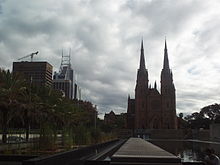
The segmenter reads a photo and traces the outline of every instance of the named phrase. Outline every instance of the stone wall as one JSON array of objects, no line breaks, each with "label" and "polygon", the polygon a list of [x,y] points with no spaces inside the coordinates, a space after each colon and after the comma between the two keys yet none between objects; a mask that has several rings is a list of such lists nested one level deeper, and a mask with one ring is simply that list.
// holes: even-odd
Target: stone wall
[{"label": "stone wall", "polygon": [[136,137],[140,137],[146,139],[189,139],[204,140],[208,140],[210,139],[209,130],[195,130],[187,129],[189,130],[181,129],[144,129],[134,130],[134,131],[127,129],[123,129],[121,130],[117,130],[117,135],[118,133],[119,138],[124,138],[133,136]]},{"label": "stone wall", "polygon": [[151,140],[152,139],[183,139],[184,137],[184,130],[180,130],[168,129],[161,129],[159,130],[149,130]]}]

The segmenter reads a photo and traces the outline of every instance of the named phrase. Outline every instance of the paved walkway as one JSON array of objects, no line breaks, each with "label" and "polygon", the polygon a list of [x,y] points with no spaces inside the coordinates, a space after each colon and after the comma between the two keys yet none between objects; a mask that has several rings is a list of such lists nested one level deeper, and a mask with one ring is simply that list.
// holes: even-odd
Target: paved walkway
[{"label": "paved walkway", "polygon": [[112,163],[110,164],[127,164],[141,164],[145,163],[146,164],[150,163],[163,164],[181,164],[181,159],[166,151],[156,146],[151,143],[139,138],[130,138],[112,157],[111,161]]}]

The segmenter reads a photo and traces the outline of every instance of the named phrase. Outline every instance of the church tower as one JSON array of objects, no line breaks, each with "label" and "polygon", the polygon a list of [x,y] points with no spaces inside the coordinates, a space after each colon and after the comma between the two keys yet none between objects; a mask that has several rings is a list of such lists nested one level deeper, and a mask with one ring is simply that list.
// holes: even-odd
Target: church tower
[{"label": "church tower", "polygon": [[167,46],[166,39],[165,42],[164,55],[163,68],[161,72],[161,87],[162,113],[163,119],[162,124],[164,129],[175,129],[177,128],[176,109],[176,104],[175,87],[173,81],[173,77],[172,72],[169,66],[169,63]]},{"label": "church tower", "polygon": [[142,39],[141,46],[140,63],[139,69],[138,70],[136,83],[135,94],[135,128],[143,128],[143,129],[147,127],[146,124],[147,117],[146,114],[147,102],[148,84],[148,72],[145,66],[144,49],[143,45],[143,41]]},{"label": "church tower", "polygon": [[140,63],[139,68],[137,71],[137,77],[135,91],[135,98],[131,100],[130,96],[128,97],[127,116],[127,128],[135,130],[154,129],[177,129],[176,107],[176,103],[175,88],[173,81],[173,76],[169,64],[167,44],[165,39],[164,57],[163,68],[161,72],[161,93],[157,89],[157,85],[156,81],[152,87],[148,85],[149,83],[148,70],[146,70],[144,53],[143,40],[142,40],[141,44]]}]

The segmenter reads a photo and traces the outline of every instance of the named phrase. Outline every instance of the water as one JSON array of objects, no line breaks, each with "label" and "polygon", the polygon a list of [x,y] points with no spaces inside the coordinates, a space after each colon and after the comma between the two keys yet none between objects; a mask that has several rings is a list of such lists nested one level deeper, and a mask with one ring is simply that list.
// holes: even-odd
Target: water
[{"label": "water", "polygon": [[152,143],[169,152],[181,158],[182,162],[193,162],[200,161],[204,160],[205,153],[205,149],[210,148],[214,149],[216,153],[216,155],[220,156],[220,142],[210,142],[206,141],[190,140],[184,140],[186,141],[178,140],[148,140]]}]

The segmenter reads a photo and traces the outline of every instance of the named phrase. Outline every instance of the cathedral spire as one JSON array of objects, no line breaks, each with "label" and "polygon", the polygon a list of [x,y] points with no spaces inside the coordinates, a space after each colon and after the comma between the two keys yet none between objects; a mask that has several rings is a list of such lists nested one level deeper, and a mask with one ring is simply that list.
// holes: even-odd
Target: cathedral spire
[{"label": "cathedral spire", "polygon": [[140,61],[140,65],[139,69],[146,69],[145,66],[144,52],[143,44],[143,40],[142,38],[141,46],[141,50]]},{"label": "cathedral spire", "polygon": [[164,54],[164,58],[163,69],[170,69],[169,66],[168,54],[167,47],[166,39],[165,38],[165,43]]},{"label": "cathedral spire", "polygon": [[154,84],[154,89],[157,89],[157,85],[156,80]]}]

